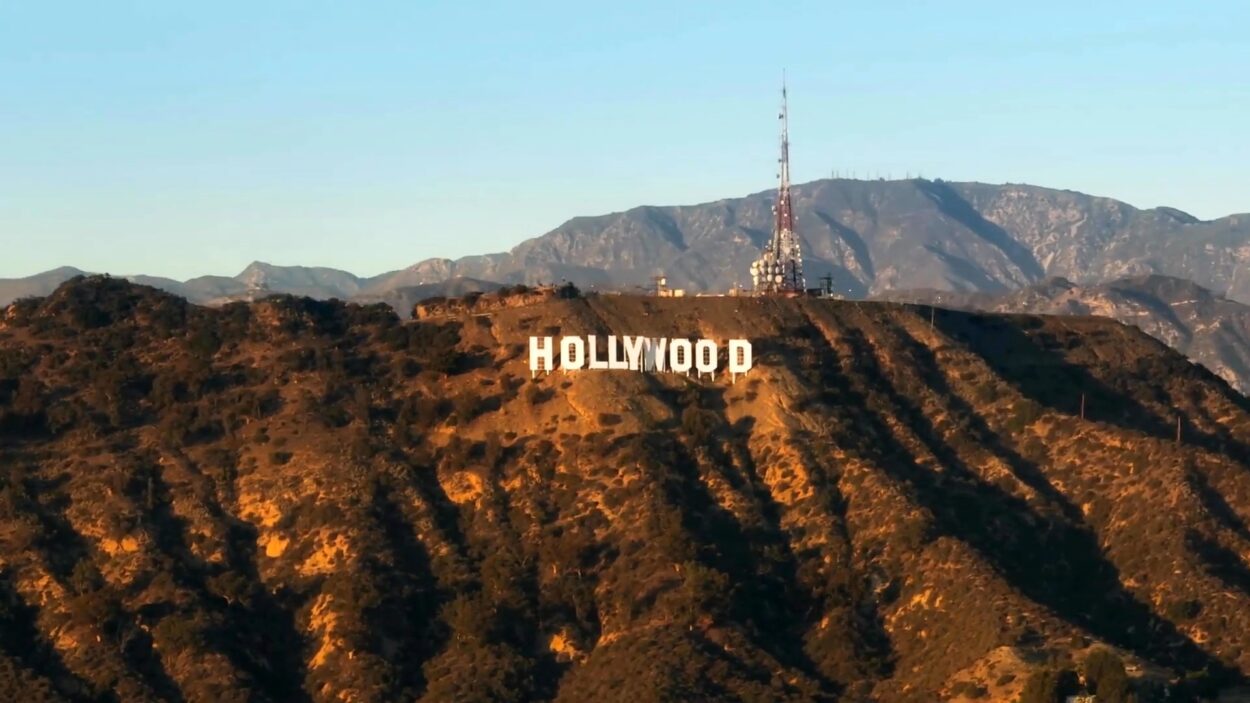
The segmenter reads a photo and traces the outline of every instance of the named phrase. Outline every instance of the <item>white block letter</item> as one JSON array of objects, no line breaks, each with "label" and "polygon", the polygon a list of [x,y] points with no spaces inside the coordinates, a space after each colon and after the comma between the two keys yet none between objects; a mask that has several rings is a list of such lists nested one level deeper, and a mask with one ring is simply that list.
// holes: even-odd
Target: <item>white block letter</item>
[{"label": "white block letter", "polygon": [[728,349],[729,353],[728,368],[735,382],[737,374],[744,374],[751,369],[753,365],[752,346],[749,340],[743,339],[733,339],[728,342]]},{"label": "white block letter", "polygon": [[598,358],[598,347],[596,335],[588,335],[587,339],[589,359],[588,369],[608,369],[607,362]]},{"label": "white block letter", "polygon": [[618,353],[617,337],[611,334],[608,338],[608,368],[612,369],[623,370],[628,368],[628,364]]},{"label": "white block letter", "polygon": [[644,370],[649,372],[652,371],[664,372],[666,370],[667,358],[667,350],[668,340],[665,338],[652,338],[647,341],[646,348],[644,354]]},{"label": "white block letter", "polygon": [[718,352],[716,343],[708,339],[700,339],[695,346],[694,361],[696,369],[700,377],[705,373],[709,373],[714,381],[717,365],[717,358]]},{"label": "white block letter", "polygon": [[532,379],[540,372],[550,372],[554,359],[554,355],[551,337],[544,337],[530,336],[530,358],[529,363]]},{"label": "white block letter", "polygon": [[669,346],[669,365],[672,371],[678,373],[686,373],[688,374],[693,364],[692,353],[692,345],[689,339],[675,339],[670,341]]},{"label": "white block letter", "polygon": [[635,371],[641,371],[644,352],[647,346],[645,338],[638,336],[624,336],[623,340],[624,353],[626,358],[627,369]]},{"label": "white block letter", "polygon": [[585,364],[585,350],[583,340],[579,337],[564,337],[561,342],[561,361],[562,367],[565,372],[582,369]]}]

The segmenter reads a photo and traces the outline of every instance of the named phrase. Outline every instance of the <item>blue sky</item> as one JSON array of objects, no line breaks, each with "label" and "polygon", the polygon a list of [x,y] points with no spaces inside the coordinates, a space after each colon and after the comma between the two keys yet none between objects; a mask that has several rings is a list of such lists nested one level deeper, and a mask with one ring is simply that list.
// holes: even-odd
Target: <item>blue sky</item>
[{"label": "blue sky", "polygon": [[66,264],[90,270],[172,276],[236,273],[251,261],[340,267],[367,276],[425,259],[502,250],[578,215],[601,214],[639,205],[694,203],[766,190],[774,184],[777,87],[783,67],[790,76],[794,173],[798,182],[845,173],[1031,183],[1116,197],[1142,207],[1171,205],[1208,218],[1250,209],[1250,3],[1240,2],[827,2],[502,2],[77,2],[0,0],[0,276],[22,276]]}]

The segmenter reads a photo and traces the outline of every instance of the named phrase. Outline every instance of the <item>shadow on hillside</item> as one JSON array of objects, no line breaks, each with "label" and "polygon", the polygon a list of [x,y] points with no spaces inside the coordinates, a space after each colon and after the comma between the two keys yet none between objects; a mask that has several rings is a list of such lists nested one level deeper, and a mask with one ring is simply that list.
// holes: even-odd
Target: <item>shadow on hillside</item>
[{"label": "shadow on hillside", "polygon": [[1052,485],[1040,467],[1026,459],[1002,441],[1001,437],[989,427],[981,415],[962,398],[951,389],[939,367],[936,357],[928,347],[918,342],[904,330],[900,329],[900,333],[906,337],[902,350],[917,367],[918,372],[928,386],[949,408],[954,418],[964,423],[971,439],[979,444],[1001,460],[1010,468],[1014,476],[1059,510],[1064,517],[1076,524],[1083,520],[1082,512]]},{"label": "shadow on hillside", "polygon": [[1222,545],[1218,541],[1193,530],[1188,530],[1185,535],[1186,547],[1202,560],[1205,570],[1225,584],[1228,588],[1240,591],[1244,595],[1250,598],[1250,571],[1236,552]]},{"label": "shadow on hillside", "polygon": [[999,226],[987,220],[952,188],[944,182],[935,181],[915,180],[915,186],[936,203],[940,212],[962,224],[979,237],[999,250],[1031,281],[1039,280],[1044,277],[1044,270],[1030,251]]},{"label": "shadow on hillside", "polygon": [[[828,459],[821,456],[837,438],[815,437],[807,430],[799,430],[793,439],[820,507],[834,518],[836,534],[831,535],[840,545],[837,563],[833,564],[834,580],[826,586],[823,605],[826,610],[844,609],[852,632],[848,644],[853,658],[864,676],[871,678],[890,677],[894,670],[896,654],[881,612],[882,603],[872,593],[869,576],[856,570],[851,558],[854,547],[847,520],[847,503]],[[809,377],[812,369],[820,368],[824,361],[815,350],[816,343],[810,347],[792,342],[804,339],[819,339],[819,334],[812,325],[799,325],[786,330],[786,334],[755,343],[769,365],[784,366],[798,379]],[[794,399],[793,410],[810,413],[815,406],[837,406],[845,400],[847,388],[843,376],[825,376],[829,383],[813,384],[804,395]]]},{"label": "shadow on hillside", "polygon": [[803,444],[798,450],[808,471],[808,479],[820,499],[820,506],[834,518],[837,533],[831,536],[840,543],[830,582],[826,587],[824,602],[825,611],[836,610],[845,618],[851,636],[824,630],[819,623],[814,623],[808,634],[823,638],[825,647],[849,648],[848,654],[860,671],[862,678],[877,680],[891,676],[894,672],[896,655],[881,610],[882,603],[875,597],[869,576],[856,568],[852,558],[854,546],[847,522],[847,502],[825,460],[821,461],[818,443]]},{"label": "shadow on hillside", "polygon": [[[446,493],[438,476],[438,470],[432,467],[414,466],[408,473],[410,484],[433,513],[434,526],[441,532],[441,536],[453,546],[457,558],[463,562],[468,559],[468,547],[465,535],[461,527],[460,514],[459,509]],[[439,456],[439,463],[443,462],[445,457]]]},{"label": "shadow on hillside", "polygon": [[772,236],[770,232],[761,229],[738,224],[737,228],[749,238],[753,247],[757,249],[762,249]]},{"label": "shadow on hillside", "polygon": [[1186,482],[1198,497],[1204,508],[1222,525],[1243,539],[1250,540],[1250,529],[1237,513],[1232,508],[1215,488],[1211,486],[1203,474],[1191,466],[1186,473]]},{"label": "shadow on hillside", "polygon": [[[297,626],[295,615],[305,601],[305,597],[284,587],[275,591],[260,588],[253,591],[250,603],[232,603],[228,610],[230,623],[234,630],[230,637],[246,640],[248,648],[239,650],[262,652],[263,661],[239,664],[241,657],[231,656],[231,661],[254,676],[259,684],[274,700],[307,701],[309,697],[302,687],[308,671],[302,655],[306,639]],[[257,549],[258,531],[252,524],[231,516],[228,521],[227,538],[230,543],[230,562],[242,575],[247,583],[264,584],[259,574]]]},{"label": "shadow on hillside", "polygon": [[688,247],[682,231],[671,214],[663,209],[656,207],[642,207],[641,214],[644,219],[654,226],[657,231],[675,248],[679,251],[686,251]]},{"label": "shadow on hillside", "polygon": [[[726,617],[743,625],[752,642],[787,666],[803,672],[830,692],[843,688],[849,681],[833,681],[803,651],[802,642],[813,611],[820,607],[798,582],[799,563],[781,526],[781,509],[759,476],[746,445],[752,425],[750,418],[730,425],[726,415],[725,388],[690,385],[678,392],[654,376],[647,376],[651,396],[661,399],[681,421],[657,425],[633,439],[656,473],[655,482],[663,488],[664,502],[680,515],[683,531],[693,538],[697,560],[728,576],[733,586],[723,598],[729,603],[712,603],[713,608],[726,607]],[[744,510],[745,520],[721,505],[712,494],[711,484],[718,480],[739,493],[751,497],[757,510]]]},{"label": "shadow on hillside", "polygon": [[377,623],[379,631],[397,646],[398,652],[392,657],[400,680],[393,682],[395,694],[407,690],[423,690],[425,686],[422,665],[442,648],[446,639],[439,627],[438,610],[448,598],[439,590],[431,568],[428,551],[417,535],[415,527],[407,520],[391,487],[379,481],[374,487],[371,499],[371,515],[381,528],[394,563],[392,568],[384,571],[388,586],[383,607],[394,611],[397,616]]},{"label": "shadow on hillside", "polygon": [[[309,699],[301,686],[306,671],[300,654],[302,648],[291,644],[305,642],[294,623],[295,606],[291,603],[279,604],[272,594],[263,589],[252,589],[243,601],[233,603],[208,589],[209,574],[218,570],[196,558],[190,546],[187,522],[172,511],[173,497],[160,465],[150,458],[149,463],[138,471],[131,489],[133,501],[139,508],[161,558],[156,563],[165,565],[167,575],[201,601],[197,609],[224,611],[224,624],[204,631],[204,646],[224,656],[239,670],[244,672],[268,694],[280,700],[302,701]],[[262,583],[256,568],[256,527],[226,515],[213,500],[204,506],[212,516],[225,522],[228,554],[233,568],[252,584]],[[176,614],[179,594],[161,590],[147,596],[160,598],[138,613],[140,619],[153,621]],[[158,573],[152,572],[143,587],[157,589]],[[264,661],[244,655],[248,651],[264,652]],[[179,457],[194,474],[199,470],[179,453]],[[149,662],[150,676],[164,674],[163,665],[158,673]]]},{"label": "shadow on hillside", "polygon": [[64,514],[72,502],[60,491],[69,481],[69,474],[63,473],[52,479],[35,476],[28,477],[24,482],[24,493],[31,498],[30,509],[40,526],[40,537],[37,543],[41,558],[48,569],[63,585],[69,583],[74,566],[83,560],[89,558],[90,550],[88,543],[74,528]]},{"label": "shadow on hillside", "polygon": [[1193,333],[1189,326],[1180,320],[1172,306],[1155,296],[1127,287],[1114,287],[1113,289],[1116,293],[1150,311],[1164,320],[1176,330],[1180,331],[1184,336],[1185,343],[1191,341]]},{"label": "shadow on hillside", "polygon": [[955,281],[951,281],[956,290],[984,291],[993,294],[1005,292],[1008,288],[1005,284],[993,278],[978,265],[966,258],[946,252],[932,244],[925,244],[923,248],[943,263],[949,270],[950,274],[962,280],[967,285],[960,285]]},{"label": "shadow on hillside", "polygon": [[[841,358],[826,339],[820,350],[820,384],[840,386],[845,396],[841,409],[862,432],[857,437],[847,437],[865,457],[874,457],[882,469],[911,488],[917,500],[934,515],[937,530],[971,546],[1016,589],[1069,622],[1105,640],[1159,662],[1191,671],[1207,668],[1224,676],[1236,675],[1193,644],[1170,623],[1159,618],[1122,587],[1115,566],[1105,558],[1094,534],[1057,516],[1036,512],[1028,503],[981,479],[942,438],[920,407],[902,394],[878,363],[873,349],[855,326],[838,330],[851,348],[855,382],[848,384],[839,381]],[[888,415],[903,423],[943,465],[943,473],[920,467],[883,420]],[[1065,515],[1073,509],[1063,498],[1051,491]],[[1038,479],[1036,466],[1026,470]]]},{"label": "shadow on hillside", "polygon": [[86,539],[76,531],[66,513],[72,501],[61,489],[69,482],[68,474],[62,474],[51,481],[35,476],[25,481],[26,494],[34,498],[30,506],[42,529],[42,538],[38,547],[46,567],[66,588],[67,592],[76,595],[73,605],[95,608],[108,614],[93,624],[105,634],[116,639],[121,657],[153,691],[171,700],[180,701],[183,697],[180,689],[165,669],[158,654],[151,647],[151,637],[139,627],[135,616],[121,608],[110,588],[97,579],[92,583],[76,577],[75,572],[80,564],[91,566],[91,554]]},{"label": "shadow on hillside", "polygon": [[0,570],[0,652],[12,657],[33,672],[50,680],[61,690],[68,688],[88,690],[88,685],[68,669],[58,651],[41,636],[37,627],[38,609],[25,601],[11,582],[7,572]]},{"label": "shadow on hillside", "polygon": [[[934,322],[943,333],[966,346],[1000,376],[1015,386],[1023,395],[1057,412],[1079,416],[1082,394],[1085,398],[1087,418],[1144,433],[1163,440],[1174,440],[1176,436],[1175,417],[1162,417],[1128,393],[1133,386],[1140,386],[1141,392],[1159,394],[1157,387],[1148,387],[1149,381],[1125,376],[1122,380],[1125,390],[1112,387],[1081,366],[1069,362],[1061,353],[1044,347],[1020,328],[1020,324],[1045,324],[1038,318],[1017,318],[937,309]],[[1183,442],[1218,453],[1229,454],[1243,463],[1250,455],[1250,446],[1235,437],[1226,429],[1217,425],[1214,430],[1202,428],[1189,421],[1182,428]],[[1233,396],[1230,389],[1225,396],[1231,402],[1250,414],[1250,399]],[[1192,366],[1185,362],[1185,367],[1173,371],[1192,372]],[[1170,398],[1155,398],[1156,402],[1171,403]],[[1151,379],[1156,385],[1166,379]]]},{"label": "shadow on hillside", "polygon": [[828,214],[820,210],[815,210],[813,214],[825,224],[837,237],[841,239],[852,252],[859,267],[865,273],[866,279],[870,281],[874,279],[876,275],[869,247],[857,231],[843,224]]},{"label": "shadow on hillside", "polygon": [[[745,525],[714,499],[701,473],[705,470],[717,471],[722,479],[739,489],[760,495],[760,485],[744,485],[750,478],[737,475],[730,479],[732,461],[712,442],[701,446],[707,450],[703,467],[695,454],[671,432],[660,431],[646,434],[644,441],[657,474],[657,483],[663,487],[665,502],[679,512],[684,530],[693,537],[698,560],[728,576],[732,584],[727,603],[711,603],[712,608],[726,607],[726,615],[734,621],[743,623],[753,642],[786,665],[799,669],[829,688],[833,687],[801,649],[804,609],[811,605],[796,583],[797,562],[775,522],[777,506],[766,504],[764,521],[757,525]],[[706,399],[714,408],[720,393]]]}]

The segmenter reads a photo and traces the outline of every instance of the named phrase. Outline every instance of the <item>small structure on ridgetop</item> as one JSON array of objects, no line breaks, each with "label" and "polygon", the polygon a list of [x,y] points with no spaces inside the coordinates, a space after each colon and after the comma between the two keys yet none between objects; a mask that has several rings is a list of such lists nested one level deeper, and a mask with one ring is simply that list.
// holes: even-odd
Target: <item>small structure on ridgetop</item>
[{"label": "small structure on ridgetop", "polygon": [[685,289],[669,288],[667,281],[667,277],[662,274],[653,277],[652,280],[654,284],[654,294],[658,297],[685,297]]}]

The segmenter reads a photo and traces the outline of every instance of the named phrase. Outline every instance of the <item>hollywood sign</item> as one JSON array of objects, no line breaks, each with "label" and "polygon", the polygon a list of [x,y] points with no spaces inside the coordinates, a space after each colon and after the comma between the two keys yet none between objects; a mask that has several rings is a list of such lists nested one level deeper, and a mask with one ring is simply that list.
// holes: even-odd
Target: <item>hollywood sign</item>
[{"label": "hollywood sign", "polygon": [[[583,369],[626,370],[645,372],[696,373],[701,379],[706,373],[714,380],[720,364],[720,348],[715,341],[708,339],[693,340],[681,338],[674,339],[634,336],[606,335],[606,353],[602,353],[597,335],[561,337],[557,348],[552,337],[531,336],[529,343],[529,362],[532,377],[553,371],[558,354],[560,369],[566,373]],[[750,370],[753,364],[751,342],[745,339],[732,339],[727,342],[727,368],[732,380]]]}]

